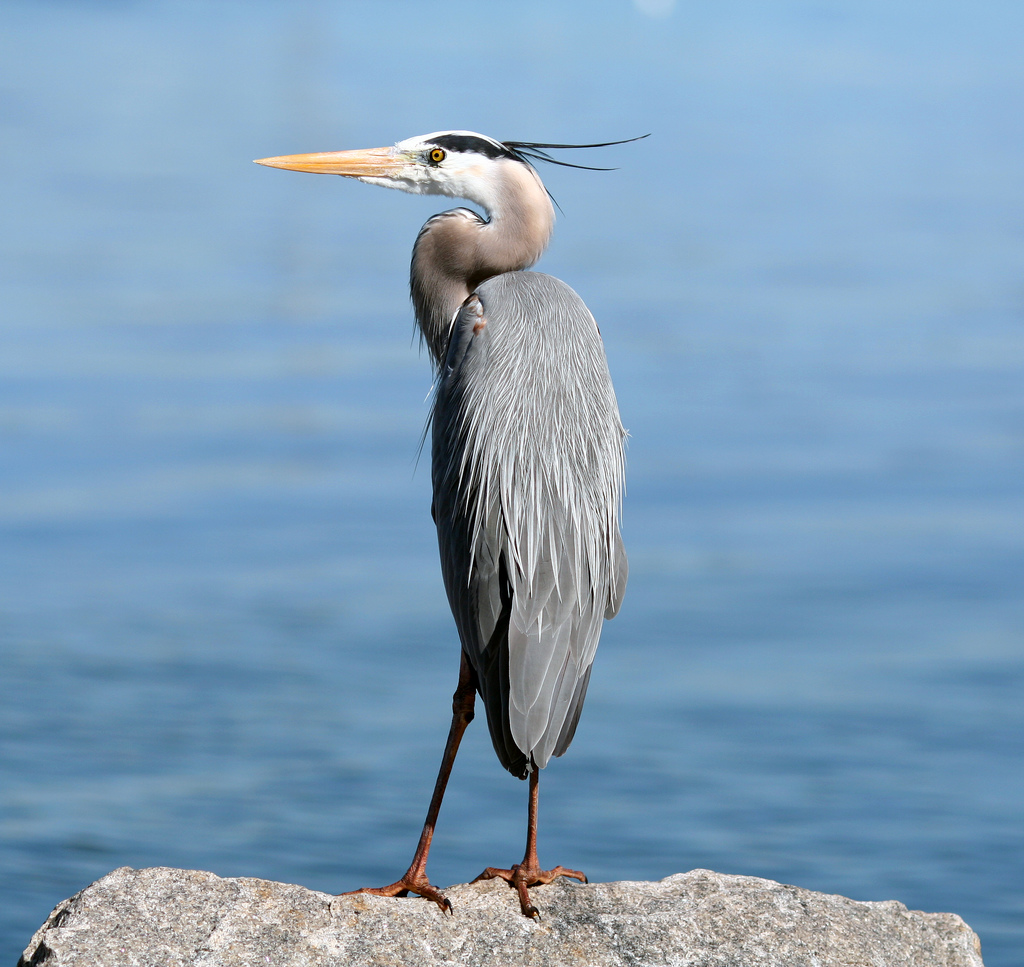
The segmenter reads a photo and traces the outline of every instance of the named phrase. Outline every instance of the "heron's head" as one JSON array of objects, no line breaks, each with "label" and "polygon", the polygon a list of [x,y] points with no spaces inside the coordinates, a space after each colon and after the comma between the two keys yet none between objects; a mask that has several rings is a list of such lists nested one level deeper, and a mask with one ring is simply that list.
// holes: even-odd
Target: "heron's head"
[{"label": "heron's head", "polygon": [[541,187],[539,178],[527,159],[516,148],[483,135],[465,131],[444,131],[406,139],[390,147],[285,156],[261,159],[255,163],[273,167],[351,177],[363,182],[403,190],[411,193],[441,195],[469,200],[493,211],[510,180],[521,180],[524,176]]}]

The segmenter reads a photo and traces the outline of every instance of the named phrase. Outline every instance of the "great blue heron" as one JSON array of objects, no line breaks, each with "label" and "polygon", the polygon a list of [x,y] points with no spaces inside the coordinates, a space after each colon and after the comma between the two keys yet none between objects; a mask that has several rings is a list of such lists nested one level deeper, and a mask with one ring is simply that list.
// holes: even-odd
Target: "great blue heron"
[{"label": "great blue heron", "polygon": [[523,914],[537,917],[527,889],[565,875],[586,882],[584,874],[560,866],[542,871],[536,853],[538,771],[567,749],[577,727],[603,622],[619,611],[629,571],[619,531],[624,435],[598,327],[579,295],[555,277],[528,271],[546,248],[555,222],[552,203],[530,159],[553,160],[544,149],[599,146],[502,142],[471,132],[448,130],[402,141],[391,147],[266,158],[257,163],[274,167],[351,177],[370,184],[470,200],[486,211],[487,218],[461,207],[430,217],[418,235],[412,255],[411,288],[416,318],[436,373],[432,442],[433,519],[436,523],[444,582],[461,640],[461,667],[451,727],[429,810],[413,861],[403,877],[389,886],[356,891],[392,896],[416,893],[451,911],[449,900],[427,880],[425,867],[441,801],[463,732],[472,718],[476,691],[481,695],[495,752],[509,773],[530,780],[527,846],[523,861],[507,869],[487,868],[479,878],[502,877],[517,889]]}]

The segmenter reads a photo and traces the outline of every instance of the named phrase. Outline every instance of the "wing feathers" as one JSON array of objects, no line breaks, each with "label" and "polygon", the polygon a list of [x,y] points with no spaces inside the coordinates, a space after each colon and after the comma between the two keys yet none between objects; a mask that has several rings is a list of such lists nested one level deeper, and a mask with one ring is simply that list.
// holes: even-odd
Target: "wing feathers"
[{"label": "wing feathers", "polygon": [[596,323],[574,292],[555,278],[523,271],[496,277],[482,284],[456,316],[434,406],[433,462],[434,504],[445,582],[464,648],[477,673],[495,748],[505,767],[517,774],[565,751],[575,731],[604,617],[618,612],[628,572],[619,530],[624,437]]}]

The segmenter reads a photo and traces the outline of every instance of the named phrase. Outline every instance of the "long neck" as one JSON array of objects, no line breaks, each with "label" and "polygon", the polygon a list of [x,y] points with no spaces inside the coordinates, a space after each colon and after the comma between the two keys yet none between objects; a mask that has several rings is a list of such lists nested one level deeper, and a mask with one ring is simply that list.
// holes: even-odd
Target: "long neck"
[{"label": "long neck", "polygon": [[492,198],[478,199],[489,215],[486,221],[467,209],[457,209],[432,217],[423,227],[414,246],[411,270],[411,289],[417,322],[435,367],[440,367],[445,355],[453,319],[460,306],[483,281],[496,275],[529,267],[537,261],[545,248],[553,231],[554,213],[550,200],[539,178],[533,170],[517,162],[502,163]]}]

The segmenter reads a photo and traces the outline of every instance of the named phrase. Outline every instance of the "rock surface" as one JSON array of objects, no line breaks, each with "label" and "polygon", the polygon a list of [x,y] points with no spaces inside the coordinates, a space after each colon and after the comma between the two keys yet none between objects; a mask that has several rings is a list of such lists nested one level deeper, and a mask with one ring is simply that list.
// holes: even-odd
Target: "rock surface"
[{"label": "rock surface", "polygon": [[19,967],[256,967],[341,967],[345,965],[440,967],[503,967],[509,965],[616,967],[897,967],[982,967],[978,938],[957,915],[910,912],[900,902],[859,902],[760,879],[697,870],[655,882],[623,882],[585,885],[562,881],[530,891],[543,916],[538,923],[521,916],[515,892],[498,880],[448,888],[455,915],[445,917],[435,905],[420,899],[393,900],[364,895],[334,897],[296,886],[249,878],[222,879],[210,873],[163,868],[136,870],[126,867],[114,871],[57,907],[27,947]]}]

